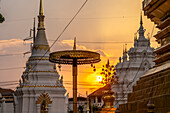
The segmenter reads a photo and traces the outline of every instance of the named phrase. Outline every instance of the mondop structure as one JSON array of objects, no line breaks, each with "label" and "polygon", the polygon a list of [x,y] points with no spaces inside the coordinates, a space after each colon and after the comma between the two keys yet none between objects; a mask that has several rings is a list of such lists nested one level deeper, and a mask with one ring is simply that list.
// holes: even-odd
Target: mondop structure
[{"label": "mondop structure", "polygon": [[42,0],[40,0],[40,10],[39,10],[37,35],[34,40],[32,49],[32,53],[28,60],[26,64],[26,69],[23,73],[22,78],[22,82],[20,82],[20,86],[17,89],[15,93],[16,97],[15,98],[15,106],[14,104],[15,113],[62,113],[66,113],[67,109],[66,104],[65,94],[66,90],[63,86],[63,77],[60,79],[60,76],[56,70],[55,64],[49,62],[49,55],[50,51],[49,50],[49,46],[46,37],[44,23],[44,18],[45,18],[43,10],[43,4]]}]

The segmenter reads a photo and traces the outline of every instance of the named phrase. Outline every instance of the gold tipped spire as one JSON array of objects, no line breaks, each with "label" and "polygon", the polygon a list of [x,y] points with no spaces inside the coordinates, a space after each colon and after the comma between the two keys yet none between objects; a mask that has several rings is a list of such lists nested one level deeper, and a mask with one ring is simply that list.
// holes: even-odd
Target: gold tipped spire
[{"label": "gold tipped spire", "polygon": [[76,50],[76,36],[74,39],[74,45],[73,50]]},{"label": "gold tipped spire", "polygon": [[40,6],[39,11],[38,22],[39,20],[38,26],[38,30],[45,30],[44,23],[44,17],[45,19],[43,8],[43,0],[40,0]]},{"label": "gold tipped spire", "polygon": [[44,1],[40,0],[40,6],[39,11],[39,15],[44,15],[43,8],[43,2]]}]

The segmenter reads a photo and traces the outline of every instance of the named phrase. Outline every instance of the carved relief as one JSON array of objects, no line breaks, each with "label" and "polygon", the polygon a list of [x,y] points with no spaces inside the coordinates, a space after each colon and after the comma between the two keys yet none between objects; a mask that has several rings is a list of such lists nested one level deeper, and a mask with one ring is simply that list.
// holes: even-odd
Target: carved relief
[{"label": "carved relief", "polygon": [[43,102],[44,100],[47,108],[48,106],[48,104],[52,104],[52,102],[50,96],[49,97],[48,93],[44,93],[46,92],[42,93],[41,94],[37,99],[36,104],[40,104],[40,106]]},{"label": "carved relief", "polygon": [[48,93],[44,93],[46,92],[42,93],[41,94],[37,99],[36,104],[40,104],[41,105],[40,109],[41,113],[48,113],[48,104],[52,104],[51,98],[49,97]]}]

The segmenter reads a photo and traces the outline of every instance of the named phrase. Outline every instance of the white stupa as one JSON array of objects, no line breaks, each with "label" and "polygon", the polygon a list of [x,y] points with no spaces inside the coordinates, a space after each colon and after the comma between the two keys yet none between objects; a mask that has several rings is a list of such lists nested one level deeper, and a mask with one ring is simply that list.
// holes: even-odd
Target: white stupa
[{"label": "white stupa", "polygon": [[32,49],[32,53],[27,62],[26,63],[26,69],[23,73],[22,78],[22,82],[20,82],[20,87],[18,87],[15,93],[16,97],[15,98],[15,113],[66,113],[67,111],[67,107],[65,101],[65,95],[66,91],[63,85],[63,77],[60,78],[60,76],[56,70],[55,64],[49,62],[49,55],[50,51],[49,49],[49,45],[46,38],[44,23],[44,18],[45,18],[43,10],[43,2],[44,1],[40,0],[40,8],[39,10],[37,35],[34,40]]},{"label": "white stupa", "polygon": [[136,36],[134,40],[134,47],[131,48],[127,51],[125,46],[125,50],[123,52],[123,56],[119,58],[119,62],[115,67],[117,74],[116,74],[119,78],[118,84],[116,84],[112,85],[112,90],[115,91],[115,101],[114,106],[116,107],[120,104],[126,103],[127,101],[127,97],[128,93],[132,91],[132,87],[135,85],[137,80],[139,80],[139,76],[140,77],[146,73],[149,69],[153,67],[155,63],[154,64],[153,60],[155,57],[154,53],[153,52],[154,50],[155,49],[150,46],[150,40],[145,38],[144,33],[145,31],[143,27],[142,17],[141,15],[140,27],[138,31],[139,35],[138,40]]}]

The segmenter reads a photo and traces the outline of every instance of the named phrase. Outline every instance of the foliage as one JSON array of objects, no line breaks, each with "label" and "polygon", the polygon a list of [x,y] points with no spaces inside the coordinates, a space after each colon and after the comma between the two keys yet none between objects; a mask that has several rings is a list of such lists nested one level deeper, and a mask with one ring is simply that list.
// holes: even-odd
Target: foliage
[{"label": "foliage", "polygon": [[0,23],[2,23],[6,20],[5,19],[1,13],[0,14]]}]

